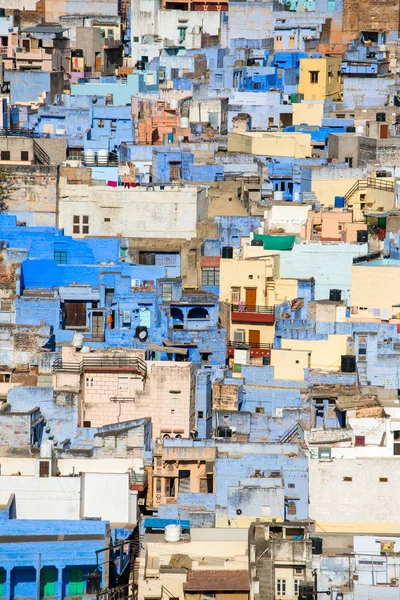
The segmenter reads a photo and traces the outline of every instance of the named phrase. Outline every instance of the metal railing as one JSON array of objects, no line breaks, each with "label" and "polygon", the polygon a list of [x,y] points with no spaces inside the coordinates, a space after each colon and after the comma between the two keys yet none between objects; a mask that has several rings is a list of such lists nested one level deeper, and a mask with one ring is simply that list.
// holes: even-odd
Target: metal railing
[{"label": "metal railing", "polygon": [[58,357],[53,364],[53,371],[59,371],[72,372],[81,374],[86,371],[94,370],[115,370],[122,369],[136,371],[144,377],[147,375],[147,367],[145,362],[141,359],[137,357],[90,356],[86,356],[78,363],[63,361],[61,357]]},{"label": "metal railing", "polygon": [[236,349],[249,349],[247,348],[256,349],[270,349],[274,348],[272,343],[250,342],[242,342],[229,340],[227,343],[227,347],[232,347]]},{"label": "metal railing", "polygon": [[275,310],[274,306],[266,306],[256,305],[244,304],[231,304],[231,312],[249,313],[270,314],[274,314]]},{"label": "metal railing", "polygon": [[369,188],[375,189],[383,191],[394,192],[394,181],[388,181],[384,178],[368,178],[366,179],[358,180],[350,189],[345,195],[345,199],[346,203],[357,191],[365,190]]}]

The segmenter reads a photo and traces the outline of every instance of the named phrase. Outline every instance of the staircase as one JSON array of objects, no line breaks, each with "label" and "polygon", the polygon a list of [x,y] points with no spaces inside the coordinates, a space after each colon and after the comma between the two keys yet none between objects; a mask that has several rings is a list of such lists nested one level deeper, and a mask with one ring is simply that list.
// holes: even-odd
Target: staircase
[{"label": "staircase", "polygon": [[53,379],[52,375],[38,375],[37,382],[37,387],[42,388],[52,388],[53,386]]},{"label": "staircase", "polygon": [[393,181],[388,181],[384,178],[368,178],[366,179],[358,180],[350,189],[345,196],[345,206],[348,202],[356,192],[361,191],[367,190],[369,188],[394,193],[395,187]]},{"label": "staircase", "polygon": [[290,442],[293,438],[298,436],[298,421],[296,420],[278,439],[278,443],[282,443],[281,444]]},{"label": "staircase", "polygon": [[302,194],[302,199],[303,203],[312,203],[318,205],[320,204],[316,195],[313,191],[303,191]]},{"label": "staircase", "polygon": [[51,161],[49,156],[38,143],[37,141],[33,140],[33,147],[34,157],[37,164],[42,165],[50,165]]},{"label": "staircase", "polygon": [[366,386],[370,385],[369,384],[367,377],[367,367],[366,363],[362,362],[358,362],[357,365],[357,369],[359,385],[360,385],[361,389]]}]

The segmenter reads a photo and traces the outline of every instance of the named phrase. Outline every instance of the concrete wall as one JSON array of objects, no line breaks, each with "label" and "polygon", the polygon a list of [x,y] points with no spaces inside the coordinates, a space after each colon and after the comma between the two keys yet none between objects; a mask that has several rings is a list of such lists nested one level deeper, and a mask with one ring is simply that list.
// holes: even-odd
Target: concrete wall
[{"label": "concrete wall", "polygon": [[[390,260],[384,261],[379,261],[366,265],[353,265],[351,273],[351,306],[370,308],[380,308],[383,317],[383,309],[387,311],[390,318],[392,315],[392,306],[398,306],[400,295],[400,289],[399,268],[398,263]],[[398,314],[398,307],[393,311]]]},{"label": "concrete wall", "polygon": [[[396,533],[400,533],[400,514],[397,499],[397,491],[400,487],[400,474],[395,467],[396,459],[356,459],[342,460],[336,459],[332,461],[310,460],[309,467],[310,518],[317,521],[317,531]],[[379,479],[388,479],[383,482]],[[350,477],[351,481],[345,480]]]}]

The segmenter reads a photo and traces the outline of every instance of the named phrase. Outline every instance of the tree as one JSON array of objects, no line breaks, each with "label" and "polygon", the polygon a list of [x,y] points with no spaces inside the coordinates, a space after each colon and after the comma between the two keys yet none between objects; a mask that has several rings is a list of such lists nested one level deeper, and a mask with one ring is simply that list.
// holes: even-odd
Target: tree
[{"label": "tree", "polygon": [[0,169],[0,214],[1,214],[7,211],[7,202],[10,198],[11,187],[7,171],[4,169]]}]

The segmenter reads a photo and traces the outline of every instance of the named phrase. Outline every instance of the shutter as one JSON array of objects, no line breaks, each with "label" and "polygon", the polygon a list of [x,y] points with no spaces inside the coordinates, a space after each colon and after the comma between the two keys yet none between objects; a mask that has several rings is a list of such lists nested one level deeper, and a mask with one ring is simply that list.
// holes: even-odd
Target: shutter
[{"label": "shutter", "polygon": [[40,461],[39,466],[39,477],[46,478],[44,477],[49,477],[49,471],[50,463],[47,461]]}]

